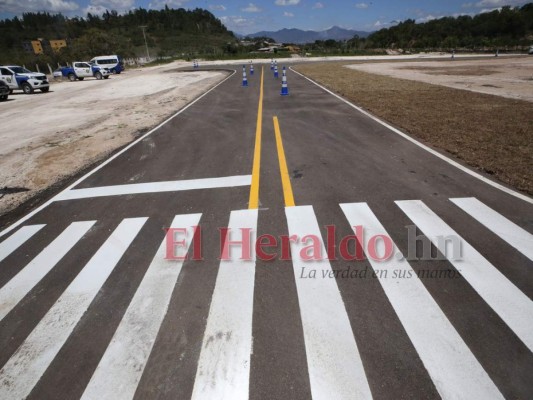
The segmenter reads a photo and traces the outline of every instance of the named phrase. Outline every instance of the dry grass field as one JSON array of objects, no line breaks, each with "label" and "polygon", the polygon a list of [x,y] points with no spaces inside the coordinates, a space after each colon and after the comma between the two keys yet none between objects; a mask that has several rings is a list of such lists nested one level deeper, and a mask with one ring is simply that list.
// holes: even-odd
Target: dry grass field
[{"label": "dry grass field", "polygon": [[383,119],[407,132],[425,143],[449,153],[458,159],[471,166],[493,176],[505,183],[529,194],[533,194],[533,104],[529,102],[420,82],[364,72],[344,67],[347,62],[299,65],[295,69]]}]

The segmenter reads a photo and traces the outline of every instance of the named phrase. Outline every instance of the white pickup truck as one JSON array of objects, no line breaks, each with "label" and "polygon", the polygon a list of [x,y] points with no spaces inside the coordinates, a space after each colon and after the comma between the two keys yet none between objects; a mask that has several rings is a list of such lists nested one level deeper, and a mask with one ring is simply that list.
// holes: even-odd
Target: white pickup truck
[{"label": "white pickup truck", "polygon": [[8,86],[11,93],[15,90],[21,90],[27,94],[32,94],[37,88],[43,92],[49,92],[49,83],[45,74],[32,72],[20,66],[0,66],[0,80],[4,81]]},{"label": "white pickup truck", "polygon": [[67,77],[70,81],[83,80],[87,77],[93,77],[99,80],[104,79],[108,79],[111,73],[107,68],[102,67],[85,62],[73,62],[71,67],[63,67],[56,70],[53,74],[54,78]]}]

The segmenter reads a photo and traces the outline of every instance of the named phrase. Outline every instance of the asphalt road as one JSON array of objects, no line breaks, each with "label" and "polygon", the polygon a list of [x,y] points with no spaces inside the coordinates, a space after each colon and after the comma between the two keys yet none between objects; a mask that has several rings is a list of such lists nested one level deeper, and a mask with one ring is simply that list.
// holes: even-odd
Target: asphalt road
[{"label": "asphalt road", "polygon": [[[419,146],[288,69],[289,96],[280,96],[281,74],[277,80],[267,64],[262,79],[260,65],[243,88],[241,69],[186,109],[1,233],[0,247],[0,399],[370,399],[533,399],[533,278],[533,200],[496,187]],[[169,260],[164,257],[188,252],[188,260]],[[355,233],[365,256],[357,257]],[[244,237],[250,239],[250,247],[237,242]],[[229,239],[228,259],[221,260]]]}]

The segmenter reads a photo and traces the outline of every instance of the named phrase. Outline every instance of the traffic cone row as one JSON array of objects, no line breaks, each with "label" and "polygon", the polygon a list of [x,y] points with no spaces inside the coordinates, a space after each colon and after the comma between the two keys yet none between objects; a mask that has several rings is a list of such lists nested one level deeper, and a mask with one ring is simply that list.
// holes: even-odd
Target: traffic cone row
[{"label": "traffic cone row", "polygon": [[[287,67],[283,66],[282,77],[282,82],[281,91],[280,95],[284,96],[288,96],[289,94],[288,84],[287,83],[286,68]],[[242,87],[248,87],[248,81],[246,71],[246,65],[243,65],[242,72],[243,79],[242,80]],[[271,68],[274,72],[274,78],[279,78],[279,73],[277,65],[277,60],[271,60]],[[250,76],[254,75],[254,69],[253,64],[254,63],[250,62]]]}]

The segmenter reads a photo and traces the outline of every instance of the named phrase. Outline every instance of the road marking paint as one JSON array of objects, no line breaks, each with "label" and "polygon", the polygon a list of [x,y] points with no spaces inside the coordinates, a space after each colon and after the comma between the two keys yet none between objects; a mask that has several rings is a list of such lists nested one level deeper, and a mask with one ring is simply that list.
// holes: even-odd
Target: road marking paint
[{"label": "road marking paint", "polygon": [[[502,395],[445,315],[399,250],[386,261],[376,261],[368,257],[369,262],[375,271],[388,271],[388,276],[375,273],[387,296],[437,389],[443,399],[467,398],[472,399],[503,399]],[[364,226],[364,249],[368,249],[368,243],[371,237],[378,235],[390,236],[366,203],[340,204],[351,227]],[[410,278],[392,277],[393,270],[400,270],[411,274]],[[377,254],[383,254],[383,249],[378,249]]]},{"label": "road marking paint", "polygon": [[86,179],[129,150],[179,115],[191,107],[228,80],[237,72],[234,70],[230,75],[194,100],[182,108],[173,115],[151,130],[131,143],[115,154],[107,159],[99,165],[72,184],[57,195],[23,217],[7,228],[0,232],[0,237],[5,235],[47,207],[55,201],[58,196],[60,196],[74,188]]},{"label": "road marking paint", "polygon": [[89,230],[97,221],[87,221],[85,222],[74,222],[68,227],[51,243],[42,251],[25,267],[4,286],[0,290],[0,321],[28,294],[31,289],[35,287],[52,269],[77,243]]},{"label": "road marking paint", "polygon": [[55,201],[60,201],[110,196],[152,193],[157,193],[181,191],[220,188],[224,188],[244,186],[249,186],[251,183],[251,175],[245,175],[243,176],[235,176],[216,178],[209,178],[192,180],[170,181],[144,183],[109,186],[69,190],[61,193],[55,198]]},{"label": "road marking paint", "polygon": [[123,220],[111,235],[90,260],[40,322],[0,371],[0,399],[22,399],[27,397],[58,353],[108,277],[148,218],[133,218]]},{"label": "road marking paint", "polygon": [[376,122],[411,142],[417,146],[455,167],[473,177],[495,188],[531,204],[533,204],[533,198],[527,196],[504,186],[487,178],[480,174],[466,167],[442,154],[427,146],[385,122],[368,112],[345,99],[328,89],[311,79],[290,67],[291,71],[295,73],[319,87],[323,90],[365,115]]},{"label": "road marking paint", "polygon": [[248,400],[249,391],[250,357],[252,349],[252,326],[255,268],[256,255],[254,246],[257,226],[258,212],[257,208],[231,212],[229,224],[232,240],[237,240],[237,233],[245,229],[250,229],[251,246],[250,251],[250,259],[244,261],[235,256],[228,260],[221,260],[206,326],[192,396],[193,400],[208,400],[219,399]]},{"label": "road marking paint", "polygon": [[264,93],[263,80],[264,82],[264,68],[262,66],[260,86],[260,92],[257,116],[256,131],[256,138],[255,142],[252,175],[252,182],[250,192],[249,205],[249,209],[257,209],[259,205],[259,184],[260,174],[261,152],[262,128],[263,101]]},{"label": "road marking paint", "polygon": [[533,331],[530,326],[533,319],[533,302],[513,284],[496,268],[456,232],[434,213],[421,201],[395,201],[402,210],[419,228],[438,249],[442,254],[446,255],[446,243],[442,238],[455,237],[462,245],[462,260],[449,258],[449,262],[455,267],[472,287],[514,332],[531,351],[533,351]]},{"label": "road marking paint", "polygon": [[[372,397],[353,332],[347,314],[343,300],[335,280],[328,277],[323,279],[323,272],[327,277],[332,270],[327,258],[318,261],[306,262],[300,256],[300,251],[307,245],[291,242],[291,253],[301,315],[312,396],[313,400],[346,399],[371,399]],[[285,207],[290,236],[295,235],[299,238],[309,235],[321,238],[321,233],[312,206]],[[307,267],[317,271],[317,279],[301,278],[302,273]],[[322,256],[326,257],[326,251],[322,243]]]},{"label": "road marking paint", "polygon": [[279,164],[284,196],[285,204],[286,207],[291,207],[295,206],[295,204],[290,178],[288,171],[286,159],[284,150],[283,145],[279,123],[277,116],[273,116],[273,120],[275,133]]},{"label": "road marking paint", "polygon": [[490,208],[476,198],[452,198],[451,201],[475,219],[502,239],[522,253],[531,260],[533,260],[533,235]]},{"label": "road marking paint", "polygon": [[42,229],[46,225],[42,224],[43,225],[31,225],[22,227],[22,228],[0,244],[0,262],[2,261],[12,253],[33,236]]},{"label": "road marking paint", "polygon": [[[161,244],[130,304],[106,351],[82,396],[83,400],[94,399],[132,399],[142,375],[162,322],[167,312],[172,294],[183,265],[184,260],[165,260],[167,246],[166,237]],[[179,238],[184,238],[185,243],[181,250],[186,253],[194,235],[193,227],[198,225],[202,214],[176,215],[170,227],[187,229],[187,234],[182,234]]]}]

